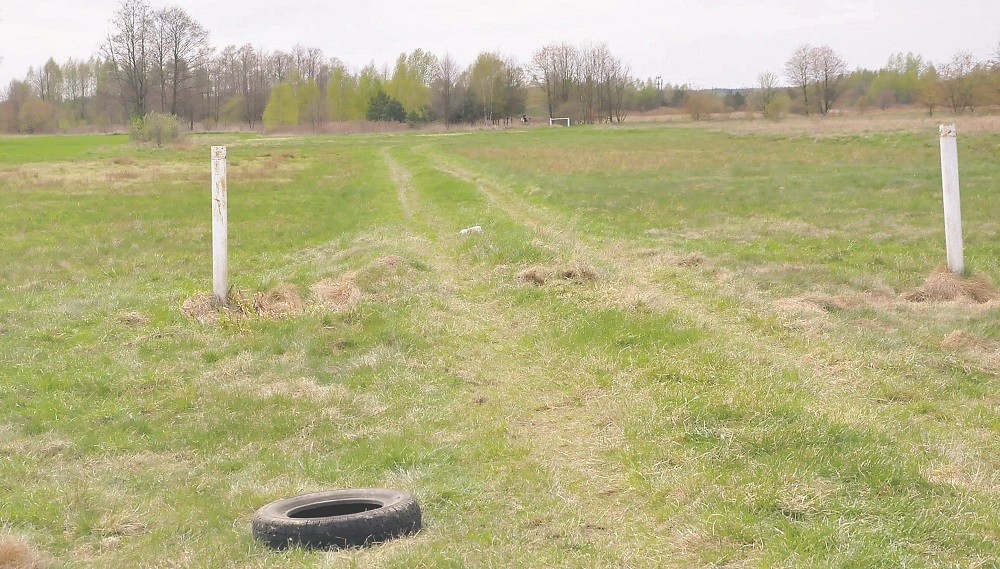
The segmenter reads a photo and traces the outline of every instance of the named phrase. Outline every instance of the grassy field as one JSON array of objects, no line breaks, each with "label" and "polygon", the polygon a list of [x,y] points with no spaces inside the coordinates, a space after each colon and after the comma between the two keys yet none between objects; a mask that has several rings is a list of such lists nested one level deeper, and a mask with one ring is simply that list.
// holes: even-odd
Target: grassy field
[{"label": "grassy field", "polygon": [[[958,121],[968,278],[936,275],[945,257],[936,130],[923,122],[849,129],[748,127],[743,120],[686,125],[324,137],[199,136],[176,149],[137,148],[120,136],[0,138],[0,237],[6,269],[0,275],[0,567],[987,567],[1000,558],[1000,310],[992,283],[1000,279],[1000,204],[995,196],[1000,134],[988,128],[964,128]],[[272,500],[308,491],[369,486],[405,488],[417,495],[425,516],[419,535],[358,551],[272,551],[251,540],[249,523],[253,510]],[[211,307],[210,145],[228,145],[232,305],[220,311]]]}]

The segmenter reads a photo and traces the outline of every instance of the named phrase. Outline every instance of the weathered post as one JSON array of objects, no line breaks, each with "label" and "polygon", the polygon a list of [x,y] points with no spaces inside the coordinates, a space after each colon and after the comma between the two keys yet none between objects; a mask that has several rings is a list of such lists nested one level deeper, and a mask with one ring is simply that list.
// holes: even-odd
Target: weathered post
[{"label": "weathered post", "polygon": [[955,124],[940,125],[940,148],[941,160],[946,243],[948,270],[956,275],[964,273],[963,244],[962,235],[957,144],[957,130]]},{"label": "weathered post", "polygon": [[213,252],[213,290],[215,295],[222,304],[226,304],[228,300],[228,284],[227,280],[228,264],[228,214],[226,146],[213,146],[211,150],[212,162],[212,206]]}]

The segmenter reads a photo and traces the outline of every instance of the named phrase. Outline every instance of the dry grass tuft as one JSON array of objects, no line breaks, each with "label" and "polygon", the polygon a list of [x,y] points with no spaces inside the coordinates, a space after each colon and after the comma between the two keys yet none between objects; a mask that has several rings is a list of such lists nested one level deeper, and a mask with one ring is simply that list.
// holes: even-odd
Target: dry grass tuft
[{"label": "dry grass tuft", "polygon": [[139,172],[132,170],[119,169],[121,170],[113,170],[106,172],[105,177],[106,181],[111,183],[120,182],[127,182],[138,179],[140,176]]},{"label": "dry grass tuft", "polygon": [[354,274],[348,274],[339,279],[325,279],[314,284],[310,289],[321,305],[336,310],[346,310],[356,305],[362,300],[362,292],[354,281]]},{"label": "dry grass tuft", "polygon": [[3,536],[0,540],[0,569],[40,569],[49,565],[44,557],[23,540],[8,536]]},{"label": "dry grass tuft", "polygon": [[1000,298],[1000,293],[988,277],[981,275],[966,277],[954,274],[942,267],[938,269],[927,278],[923,285],[903,295],[904,299],[911,302],[935,302],[965,299],[981,304]]},{"label": "dry grass tuft", "polygon": [[532,267],[519,272],[516,276],[516,279],[520,282],[531,283],[537,285],[543,285],[547,279],[547,272],[544,268],[538,267]]},{"label": "dry grass tuft", "polygon": [[407,260],[401,256],[397,255],[389,255],[378,259],[373,262],[372,265],[385,267],[392,269],[398,269],[407,266],[408,264]]},{"label": "dry grass tuft", "polygon": [[541,286],[555,279],[576,283],[593,282],[599,280],[599,275],[593,268],[580,262],[573,262],[565,266],[554,268],[536,266],[520,271],[516,276],[517,281]]},{"label": "dry grass tuft", "polygon": [[699,253],[693,252],[683,257],[676,262],[677,266],[689,268],[698,267],[707,261],[706,257]]},{"label": "dry grass tuft", "polygon": [[130,156],[126,155],[122,155],[114,158],[112,161],[115,165],[128,166],[134,164],[135,162],[134,158]]},{"label": "dry grass tuft", "polygon": [[255,294],[253,301],[254,312],[260,316],[267,318],[278,318],[301,312],[303,306],[303,302],[296,288],[289,284],[281,284],[266,292]]},{"label": "dry grass tuft", "polygon": [[184,314],[199,321],[203,324],[218,322],[220,315],[224,314],[230,316],[243,316],[255,313],[254,299],[244,291],[236,289],[229,291],[228,304],[222,305],[212,292],[200,292],[182,302],[181,310]]},{"label": "dry grass tuft", "polygon": [[110,538],[131,537],[140,534],[145,531],[147,525],[139,519],[135,512],[119,512],[115,513],[107,513],[101,517],[97,524],[91,529],[95,534],[105,538]]},{"label": "dry grass tuft", "polygon": [[575,262],[568,266],[559,269],[555,272],[560,278],[573,281],[586,282],[592,282],[598,280],[598,273],[592,268],[579,262]]},{"label": "dry grass tuft", "polygon": [[189,317],[194,319],[204,324],[217,320],[220,304],[218,300],[212,292],[200,292],[189,298],[184,301],[181,307],[182,312]]},{"label": "dry grass tuft", "polygon": [[992,349],[993,345],[991,342],[981,337],[973,335],[961,330],[955,330],[944,337],[941,343],[944,348],[955,349],[965,348],[979,350],[987,350]]}]

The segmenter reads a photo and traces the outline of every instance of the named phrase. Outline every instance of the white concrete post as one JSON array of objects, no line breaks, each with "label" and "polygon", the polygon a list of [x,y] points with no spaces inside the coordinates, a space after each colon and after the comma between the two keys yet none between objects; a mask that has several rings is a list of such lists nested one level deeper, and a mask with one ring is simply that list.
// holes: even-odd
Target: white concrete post
[{"label": "white concrete post", "polygon": [[943,192],[946,243],[948,270],[956,275],[964,273],[963,244],[962,237],[957,140],[956,124],[940,125],[940,146]]},{"label": "white concrete post", "polygon": [[222,304],[228,303],[228,284],[227,280],[228,266],[228,212],[226,146],[213,146],[211,150],[212,162],[212,207],[213,253],[213,292]]}]

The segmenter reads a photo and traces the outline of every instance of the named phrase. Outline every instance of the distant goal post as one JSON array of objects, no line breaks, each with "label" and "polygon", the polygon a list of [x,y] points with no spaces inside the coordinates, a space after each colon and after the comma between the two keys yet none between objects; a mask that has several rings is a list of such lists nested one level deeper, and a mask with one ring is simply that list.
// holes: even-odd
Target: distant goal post
[{"label": "distant goal post", "polygon": [[550,117],[549,122],[550,126],[556,125],[565,126],[571,126],[571,119],[568,117],[562,117],[558,118]]}]

